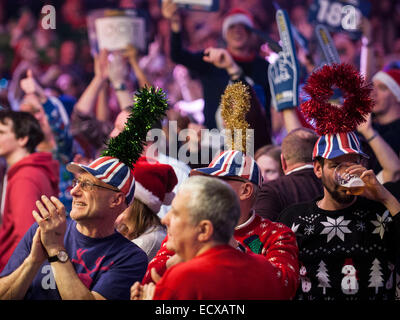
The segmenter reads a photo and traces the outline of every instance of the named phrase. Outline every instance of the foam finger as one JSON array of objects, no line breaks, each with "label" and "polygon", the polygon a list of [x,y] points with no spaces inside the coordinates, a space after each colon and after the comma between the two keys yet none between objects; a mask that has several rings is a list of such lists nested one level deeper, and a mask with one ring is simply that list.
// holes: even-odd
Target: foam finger
[{"label": "foam finger", "polygon": [[287,13],[282,10],[278,10],[276,14],[276,18],[278,26],[280,38],[282,42],[282,51],[287,55],[291,56],[292,60],[294,59],[293,40],[292,34],[290,29],[291,27]]}]

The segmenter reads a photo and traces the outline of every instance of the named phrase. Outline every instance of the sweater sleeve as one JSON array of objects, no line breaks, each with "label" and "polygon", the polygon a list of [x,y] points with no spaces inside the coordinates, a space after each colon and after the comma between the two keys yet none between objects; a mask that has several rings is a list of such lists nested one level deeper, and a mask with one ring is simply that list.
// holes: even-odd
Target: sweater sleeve
[{"label": "sweater sleeve", "polygon": [[299,283],[299,266],[298,255],[299,251],[297,246],[296,237],[292,230],[280,223],[273,223],[272,221],[270,225],[267,229],[265,235],[266,239],[262,253],[273,265],[279,269],[280,274],[286,295],[292,299],[295,295]]},{"label": "sweater sleeve", "polygon": [[147,284],[153,281],[151,277],[151,269],[155,268],[155,269],[160,276],[163,276],[167,269],[166,267],[166,263],[170,257],[172,257],[175,253],[175,252],[167,249],[166,244],[168,237],[166,236],[162,243],[160,248],[156,255],[155,256],[149,263],[145,274],[142,281],[142,285]]},{"label": "sweater sleeve", "polygon": [[44,110],[48,119],[49,124],[52,130],[57,146],[56,154],[55,155],[56,159],[64,163],[71,161],[72,157],[73,138],[72,137],[69,128],[69,123],[67,123],[67,119],[64,119],[58,107],[49,99],[43,104]]}]

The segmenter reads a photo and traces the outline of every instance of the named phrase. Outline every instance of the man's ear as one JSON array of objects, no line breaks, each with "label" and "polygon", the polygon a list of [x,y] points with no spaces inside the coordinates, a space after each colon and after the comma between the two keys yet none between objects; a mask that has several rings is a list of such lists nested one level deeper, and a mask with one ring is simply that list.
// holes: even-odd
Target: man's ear
[{"label": "man's ear", "polygon": [[320,162],[318,161],[314,161],[314,172],[317,177],[317,178],[321,179],[322,175],[322,172],[323,168]]},{"label": "man's ear", "polygon": [[117,207],[124,203],[125,201],[125,195],[121,192],[115,192],[115,194],[110,199],[110,206],[113,208]]},{"label": "man's ear", "polygon": [[19,145],[24,148],[27,144],[29,140],[29,136],[25,136],[25,137],[18,138],[17,140]]},{"label": "man's ear", "polygon": [[250,182],[245,182],[247,183],[243,183],[240,188],[240,193],[239,198],[240,200],[244,200],[248,199],[252,196],[255,191],[254,188],[256,187]]},{"label": "man's ear", "polygon": [[285,172],[287,169],[287,164],[285,159],[282,153],[280,155],[282,170]]},{"label": "man's ear", "polygon": [[198,233],[198,241],[203,242],[205,242],[209,241],[212,237],[214,232],[214,228],[213,225],[210,220],[201,220],[198,225],[197,227]]}]

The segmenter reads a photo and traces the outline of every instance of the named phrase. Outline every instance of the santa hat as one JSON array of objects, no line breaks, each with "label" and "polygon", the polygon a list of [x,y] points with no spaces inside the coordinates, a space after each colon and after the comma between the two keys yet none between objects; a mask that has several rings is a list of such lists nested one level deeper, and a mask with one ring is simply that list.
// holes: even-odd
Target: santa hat
[{"label": "santa hat", "polygon": [[147,162],[146,158],[142,157],[135,164],[133,172],[135,180],[135,190],[134,197],[142,202],[150,208],[154,213],[158,213],[162,204],[170,205],[175,195],[176,194],[172,191],[178,181],[176,175],[172,166],[165,164],[151,162]]},{"label": "santa hat", "polygon": [[390,70],[377,72],[373,77],[372,80],[378,80],[384,83],[394,95],[399,103],[400,101],[400,70],[394,69]]},{"label": "santa hat", "polygon": [[222,35],[224,39],[226,39],[226,35],[229,28],[231,26],[235,24],[243,24],[249,27],[254,27],[253,19],[251,13],[243,9],[239,8],[232,8],[227,14],[223,21],[222,28]]}]

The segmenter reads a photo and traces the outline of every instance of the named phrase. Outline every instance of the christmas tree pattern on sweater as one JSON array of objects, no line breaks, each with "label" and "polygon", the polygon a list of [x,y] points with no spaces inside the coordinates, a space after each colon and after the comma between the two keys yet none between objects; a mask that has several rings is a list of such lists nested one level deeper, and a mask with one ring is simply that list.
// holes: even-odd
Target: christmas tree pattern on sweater
[{"label": "christmas tree pattern on sweater", "polygon": [[382,204],[363,198],[359,197],[353,205],[343,210],[333,211],[324,211],[317,207],[315,203],[299,204],[288,208],[282,212],[279,221],[284,223],[295,232],[299,248],[300,274],[301,282],[297,290],[296,299],[314,300],[391,300],[395,298],[396,290],[400,286],[399,266],[396,266],[395,244],[400,245],[399,237],[400,215],[393,218]]}]

